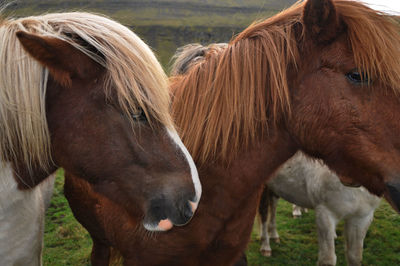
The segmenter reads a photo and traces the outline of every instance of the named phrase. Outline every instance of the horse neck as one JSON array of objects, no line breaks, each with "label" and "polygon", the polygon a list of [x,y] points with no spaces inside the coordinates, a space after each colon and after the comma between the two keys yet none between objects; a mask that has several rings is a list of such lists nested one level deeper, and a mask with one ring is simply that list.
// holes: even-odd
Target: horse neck
[{"label": "horse neck", "polygon": [[[250,196],[256,194],[275,170],[295,153],[296,149],[295,145],[290,141],[290,137],[283,131],[278,134],[264,138],[264,140],[246,151],[241,151],[237,157],[227,167],[222,164],[208,164],[200,168],[200,175],[203,188],[202,204],[207,208],[223,204],[226,207],[215,211],[219,213],[219,217],[229,218],[241,205],[245,201],[247,201]],[[252,207],[256,208],[256,204]]]},{"label": "horse neck", "polygon": [[203,165],[199,172],[203,189],[202,197],[196,214],[193,220],[187,227],[190,232],[197,235],[196,242],[204,244],[204,249],[200,248],[198,258],[208,265],[224,265],[233,264],[248,243],[262,188],[264,183],[273,172],[283,163],[294,154],[296,149],[286,134],[282,133],[271,137],[267,137],[261,142],[246,151],[240,151],[238,156],[227,167],[222,164],[213,164]]}]

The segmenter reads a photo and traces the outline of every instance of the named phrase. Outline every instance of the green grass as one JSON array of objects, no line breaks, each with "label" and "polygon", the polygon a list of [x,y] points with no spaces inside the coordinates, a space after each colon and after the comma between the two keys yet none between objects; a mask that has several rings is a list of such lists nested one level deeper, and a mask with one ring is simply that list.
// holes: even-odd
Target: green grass
[{"label": "green grass", "polygon": [[[282,243],[272,243],[273,256],[269,258],[262,257],[259,252],[258,227],[257,218],[252,235],[252,239],[249,244],[247,253],[249,265],[316,265],[318,249],[314,219],[314,212],[311,210],[300,219],[292,219],[291,214],[291,204],[281,200],[278,205],[277,224]],[[91,240],[86,230],[81,227],[73,217],[66,200],[63,195],[63,172],[59,171],[51,204],[46,216],[44,260],[44,265],[54,266],[63,265],[89,265],[89,261],[91,246]],[[364,243],[364,250],[363,265],[400,265],[400,215],[396,214],[385,201],[376,211],[374,221],[369,230]],[[338,225],[336,244],[336,250],[338,265],[345,265],[343,234],[343,223]]]},{"label": "green grass", "polygon": [[86,230],[75,220],[63,193],[63,183],[64,185],[63,171],[59,170],[56,180],[54,192],[50,206],[46,213],[45,234],[44,240],[45,246],[43,260],[44,265],[49,265],[53,266],[60,265],[89,265],[89,257],[92,244],[91,239]]}]

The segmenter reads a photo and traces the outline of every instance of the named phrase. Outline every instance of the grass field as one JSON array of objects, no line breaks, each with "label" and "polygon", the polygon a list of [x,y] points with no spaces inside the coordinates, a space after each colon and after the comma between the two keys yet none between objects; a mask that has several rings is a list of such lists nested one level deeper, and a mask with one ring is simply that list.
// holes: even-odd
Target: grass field
[{"label": "grass field", "polygon": [[[91,241],[87,232],[75,220],[63,195],[63,173],[61,169],[57,176],[55,189],[50,208],[47,212],[45,234],[44,265],[53,266],[72,265],[76,266],[83,265],[90,265],[89,261],[91,246]],[[281,200],[278,206],[277,224],[281,239],[281,243],[272,243],[273,255],[270,259],[263,257],[258,253],[259,241],[257,237],[257,220],[253,230],[252,239],[247,250],[249,265],[316,265],[318,249],[314,219],[314,214],[312,210],[300,219],[291,219],[291,205]],[[375,218],[368,232],[365,242],[363,265],[376,265],[389,266],[400,265],[400,216],[393,211],[386,202],[382,202],[375,214]],[[338,260],[338,265],[345,265],[343,234],[343,224],[340,224],[337,231],[336,247]]]}]

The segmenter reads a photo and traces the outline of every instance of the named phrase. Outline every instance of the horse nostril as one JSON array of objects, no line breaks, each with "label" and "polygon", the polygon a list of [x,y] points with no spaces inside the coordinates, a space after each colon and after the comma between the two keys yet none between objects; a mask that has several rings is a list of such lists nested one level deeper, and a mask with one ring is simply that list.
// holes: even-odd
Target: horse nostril
[{"label": "horse nostril", "polygon": [[189,201],[189,203],[185,205],[183,212],[183,216],[185,220],[186,221],[190,220],[194,213],[192,210],[192,206]]},{"label": "horse nostril", "polygon": [[150,205],[149,212],[154,219],[159,220],[163,220],[168,218],[167,211],[168,213],[167,208],[165,203],[165,199],[161,198],[162,199],[154,199],[152,200]]}]

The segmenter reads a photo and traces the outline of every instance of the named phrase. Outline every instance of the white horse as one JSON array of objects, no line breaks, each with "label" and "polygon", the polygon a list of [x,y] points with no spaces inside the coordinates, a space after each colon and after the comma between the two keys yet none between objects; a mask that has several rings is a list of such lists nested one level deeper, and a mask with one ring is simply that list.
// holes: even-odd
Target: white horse
[{"label": "white horse", "polygon": [[0,242],[0,258],[2,266],[35,265],[41,265],[41,257],[43,245],[43,239],[45,215],[45,211],[49,205],[53,190],[55,174],[52,175],[37,186],[30,190],[22,190],[18,189],[18,185],[14,178],[12,168],[5,163],[0,166],[0,239],[5,240]]},{"label": "white horse", "polygon": [[345,225],[344,235],[345,239],[346,258],[348,265],[361,265],[362,260],[363,242],[369,227],[373,219],[375,209],[379,206],[380,198],[374,196],[361,186],[357,188],[344,186],[336,175],[320,162],[308,158],[299,152],[283,165],[264,189],[259,208],[261,219],[261,253],[265,256],[271,256],[270,238],[279,241],[279,236],[276,228],[275,215],[278,196],[301,207],[315,209],[319,248],[318,259],[318,265],[336,265],[336,259],[334,241],[336,237],[336,226],[340,220],[344,219]]}]

